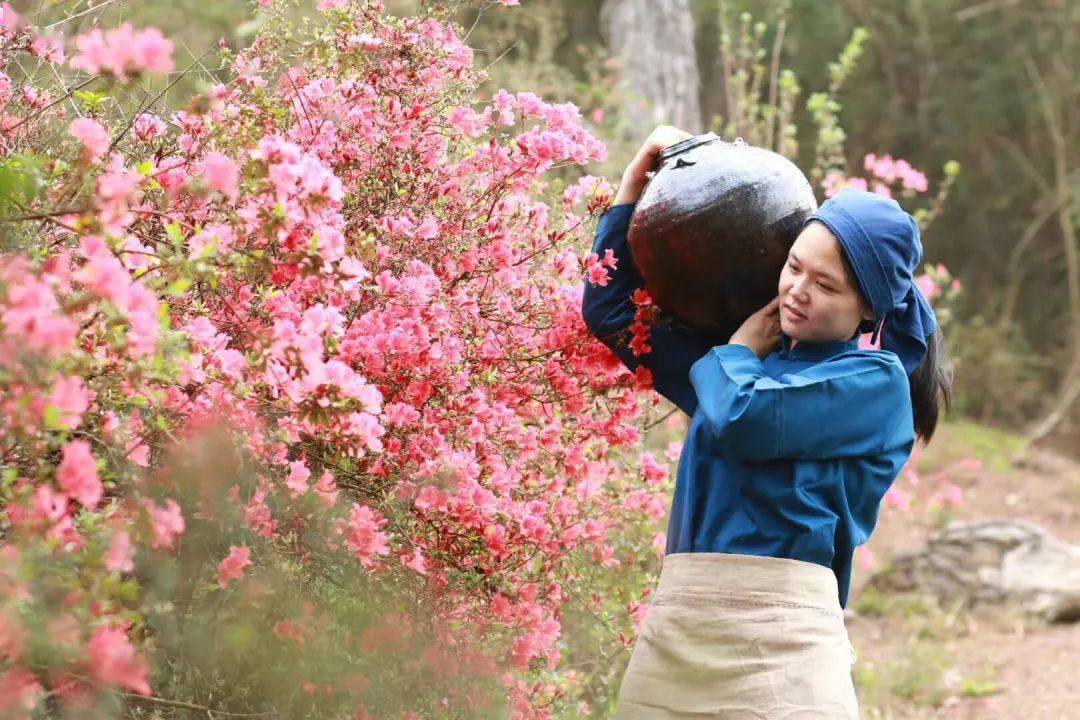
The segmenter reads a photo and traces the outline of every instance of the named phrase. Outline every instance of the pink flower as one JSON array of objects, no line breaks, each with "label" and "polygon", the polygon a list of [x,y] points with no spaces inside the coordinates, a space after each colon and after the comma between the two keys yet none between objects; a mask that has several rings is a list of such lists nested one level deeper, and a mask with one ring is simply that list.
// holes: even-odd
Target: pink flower
[{"label": "pink flower", "polygon": [[4,717],[13,720],[29,720],[42,691],[42,687],[33,673],[21,666],[14,666],[0,673],[0,707],[5,709]]},{"label": "pink flower", "polygon": [[958,468],[967,471],[976,471],[982,469],[983,464],[982,461],[976,458],[965,458],[957,463]]},{"label": "pink flower", "polygon": [[646,451],[639,456],[639,463],[645,479],[646,484],[654,487],[661,484],[667,479],[669,472],[667,467],[658,463],[653,455]]},{"label": "pink flower", "polygon": [[450,126],[456,130],[466,135],[473,137],[477,137],[483,132],[484,126],[480,116],[467,106],[459,106],[452,109],[449,114],[448,119]]},{"label": "pink flower", "polygon": [[7,612],[0,611],[0,659],[17,662],[22,658],[25,647],[25,631],[20,623]]},{"label": "pink flower", "polygon": [[437,238],[439,234],[439,226],[437,220],[431,215],[427,215],[423,220],[420,225],[415,228],[414,232],[417,238],[421,239],[430,240]]},{"label": "pink flower", "polygon": [[151,690],[148,683],[148,666],[144,659],[139,657],[129,641],[125,632],[119,628],[101,627],[94,632],[87,644],[87,670],[92,679],[99,684],[106,687],[121,687],[143,695],[151,695]]},{"label": "pink flower", "polygon": [[418,547],[414,547],[412,554],[403,554],[399,558],[404,565],[422,575],[427,575],[427,570],[424,556]]},{"label": "pink flower", "polygon": [[214,189],[219,191],[231,200],[236,198],[239,179],[239,168],[233,160],[218,151],[208,152],[204,161],[203,174],[209,186]]},{"label": "pink flower", "polygon": [[135,138],[141,142],[148,142],[165,134],[165,123],[158,116],[150,114],[144,112],[139,115],[134,124],[134,132]]},{"label": "pink flower", "polygon": [[655,532],[650,539],[650,546],[654,553],[659,557],[663,557],[666,551],[666,534],[663,532]]},{"label": "pink flower", "polygon": [[48,403],[59,412],[55,421],[57,425],[70,429],[75,429],[80,424],[82,416],[88,408],[90,401],[94,399],[96,393],[85,388],[82,378],[78,376],[61,376],[56,382]]},{"label": "pink flower", "polygon": [[872,187],[872,191],[877,194],[887,197],[892,197],[892,192],[890,188],[886,185],[880,182],[874,182]]},{"label": "pink flower", "polygon": [[64,62],[65,56],[62,43],[57,37],[40,36],[35,38],[30,47],[30,53],[36,57],[40,58],[50,63],[57,64]]},{"label": "pink flower", "polygon": [[90,73],[104,73],[113,75],[121,82],[126,82],[129,74],[138,74],[144,72],[167,73],[174,69],[172,58],[173,43],[163,37],[160,31],[154,28],[134,31],[130,23],[123,23],[120,27],[103,33],[99,28],[75,38],[76,55],[69,63],[71,67],[85,70]]},{"label": "pink flower", "polygon": [[604,264],[596,253],[591,252],[586,258],[586,276],[591,285],[598,286],[606,286],[610,278],[608,271]]},{"label": "pink flower", "polygon": [[885,505],[889,507],[897,507],[906,510],[910,509],[911,498],[908,492],[893,484],[886,492],[884,498]]},{"label": "pink flower", "polygon": [[925,192],[929,186],[925,174],[916,170],[912,170],[905,174],[902,181],[904,187],[920,192]]},{"label": "pink flower", "polygon": [[856,560],[860,569],[865,571],[871,569],[874,563],[874,554],[867,545],[860,545],[855,550],[855,554]]},{"label": "pink flower", "polygon": [[938,288],[933,279],[928,275],[924,274],[916,277],[916,285],[925,298],[929,301],[933,299],[938,293]]},{"label": "pink flower", "polygon": [[327,508],[333,507],[337,500],[338,494],[333,476],[329,471],[324,471],[318,480],[312,488],[324,506]]},{"label": "pink flower", "polygon": [[103,156],[109,145],[110,139],[107,130],[95,120],[88,118],[79,118],[69,123],[68,132],[83,144],[83,160],[96,161]]},{"label": "pink flower", "polygon": [[103,494],[103,487],[97,473],[95,461],[88,440],[73,440],[63,447],[62,459],[57,469],[57,480],[62,490],[76,498],[85,507],[92,508],[97,505]]},{"label": "pink flower", "polygon": [[120,529],[114,533],[111,540],[109,549],[106,555],[106,568],[110,571],[130,572],[134,569],[133,562],[134,549],[131,544],[129,533]]},{"label": "pink flower", "polygon": [[308,481],[311,475],[310,471],[307,467],[303,460],[296,460],[289,463],[289,474],[285,484],[294,498],[308,490]]},{"label": "pink flower", "polygon": [[414,501],[414,506],[418,509],[423,511],[436,510],[445,510],[449,500],[446,494],[435,486],[425,485],[420,491]]},{"label": "pink flower", "polygon": [[963,491],[961,487],[955,484],[950,484],[944,494],[944,499],[947,504],[954,507],[959,506],[963,500]]},{"label": "pink flower", "polygon": [[130,60],[129,69],[133,72],[140,72],[145,71],[157,73],[170,73],[174,68],[172,57],[173,43],[163,37],[162,33],[157,28],[147,28],[133,34],[130,50]]},{"label": "pink flower", "polygon": [[244,568],[251,564],[250,555],[250,548],[243,546],[230,546],[230,551],[228,556],[219,562],[217,578],[219,585],[223,588],[227,587],[230,581],[242,578],[244,573]]},{"label": "pink flower", "polygon": [[376,562],[372,559],[374,555],[386,555],[389,551],[387,536],[380,530],[388,521],[369,507],[364,505],[353,503],[349,517],[344,526],[345,540],[346,544],[366,568],[372,567]]},{"label": "pink flower", "polygon": [[35,489],[31,506],[32,516],[37,520],[49,523],[54,523],[61,520],[67,512],[68,504],[68,498],[66,494],[53,491],[48,485],[40,485]]},{"label": "pink flower", "polygon": [[8,2],[4,2],[0,7],[0,37],[7,39],[11,39],[26,26],[25,22],[13,9]]},{"label": "pink flower", "polygon": [[180,507],[173,499],[168,498],[164,507],[158,507],[152,501],[147,501],[147,508],[151,518],[153,535],[150,541],[150,548],[162,547],[171,548],[177,536],[183,533],[185,529],[185,523]]}]

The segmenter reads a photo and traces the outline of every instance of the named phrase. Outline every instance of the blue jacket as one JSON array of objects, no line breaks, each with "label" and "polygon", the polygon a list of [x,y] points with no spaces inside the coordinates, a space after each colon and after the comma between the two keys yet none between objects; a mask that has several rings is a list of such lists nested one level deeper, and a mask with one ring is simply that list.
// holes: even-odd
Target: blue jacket
[{"label": "blue jacket", "polygon": [[908,376],[898,357],[890,351],[859,349],[857,339],[818,343],[800,342],[792,349],[787,335],[781,334],[781,347],[761,360],[746,346],[715,341],[675,322],[655,324],[648,341],[653,351],[635,357],[627,346],[635,309],[629,296],[644,283],[631,260],[626,234],[634,203],[612,206],[600,219],[592,250],[602,257],[609,247],[619,261],[606,286],[592,286],[586,279],[581,313],[589,331],[603,341],[631,371],[641,365],[651,369],[655,389],[692,417],[679,461],[668,527],[666,552],[723,552],[799,559],[831,568],[837,577],[840,607],[847,605],[854,548],[866,542],[875,527],[881,500],[910,456],[915,437]]}]

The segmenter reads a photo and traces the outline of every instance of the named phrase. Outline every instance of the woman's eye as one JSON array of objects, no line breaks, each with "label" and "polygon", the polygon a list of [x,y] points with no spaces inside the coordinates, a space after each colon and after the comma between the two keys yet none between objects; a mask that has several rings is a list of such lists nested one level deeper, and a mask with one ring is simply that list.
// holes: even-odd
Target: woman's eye
[{"label": "woman's eye", "polygon": [[788,263],[788,267],[794,272],[796,272],[798,271],[793,264],[789,261]]},{"label": "woman's eye", "polygon": [[817,284],[823,289],[829,292],[833,292],[833,289],[827,286],[820,283]]}]

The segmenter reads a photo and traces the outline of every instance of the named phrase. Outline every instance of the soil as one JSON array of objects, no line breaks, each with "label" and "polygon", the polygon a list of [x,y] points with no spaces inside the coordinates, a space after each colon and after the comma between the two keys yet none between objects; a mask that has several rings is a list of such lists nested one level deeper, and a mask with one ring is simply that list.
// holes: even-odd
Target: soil
[{"label": "soil", "polygon": [[[1080,718],[1080,623],[1049,625],[1006,607],[978,607],[965,611],[918,593],[886,597],[864,587],[869,574],[898,552],[922,548],[935,525],[954,519],[1022,518],[1040,525],[1062,540],[1080,545],[1080,461],[1048,448],[1017,449],[1007,437],[983,433],[974,425],[938,428],[940,435],[913,459],[896,484],[911,494],[910,510],[883,503],[877,526],[867,546],[872,552],[871,568],[856,568],[846,615],[847,628],[858,658],[853,669],[863,719],[955,718],[989,720]],[[930,507],[929,498],[952,483],[960,487],[963,498],[957,506]],[[982,467],[963,462],[965,457],[980,460]]]}]

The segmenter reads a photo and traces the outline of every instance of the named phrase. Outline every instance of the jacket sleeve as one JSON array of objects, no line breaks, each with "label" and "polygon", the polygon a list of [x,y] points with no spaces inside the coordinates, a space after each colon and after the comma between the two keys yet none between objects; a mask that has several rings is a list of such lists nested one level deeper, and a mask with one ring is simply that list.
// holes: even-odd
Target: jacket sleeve
[{"label": "jacket sleeve", "polygon": [[616,268],[610,269],[607,285],[594,285],[586,278],[582,301],[582,317],[588,330],[612,350],[624,365],[632,371],[642,365],[651,371],[655,389],[689,415],[693,415],[697,406],[697,400],[689,379],[690,366],[710,349],[716,340],[679,324],[661,312],[660,321],[650,327],[649,343],[651,351],[638,356],[634,355],[629,345],[630,331],[636,309],[630,298],[635,290],[644,286],[644,282],[633,263],[627,241],[627,232],[635,203],[625,203],[610,207],[600,219],[592,249],[598,256],[603,257],[607,249],[611,249],[617,261]]},{"label": "jacket sleeve", "polygon": [[848,354],[775,379],[767,375],[759,358],[750,348],[739,343],[716,346],[694,364],[689,374],[703,414],[723,454],[749,461],[780,459],[824,459],[875,455],[911,440],[914,434],[909,384],[904,368],[897,357],[871,352]]}]

